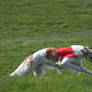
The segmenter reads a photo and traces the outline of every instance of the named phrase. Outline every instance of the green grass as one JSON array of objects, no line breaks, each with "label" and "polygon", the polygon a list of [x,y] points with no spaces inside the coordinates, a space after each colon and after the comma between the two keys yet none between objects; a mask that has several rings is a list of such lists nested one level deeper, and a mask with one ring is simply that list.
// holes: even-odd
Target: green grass
[{"label": "green grass", "polygon": [[[72,45],[73,44],[79,44],[87,46],[92,47],[92,1],[90,0],[0,0],[0,92],[92,92],[92,76],[83,74],[81,76],[77,77],[74,73],[69,71],[62,74],[59,74],[55,71],[57,70],[51,71],[46,70],[46,76],[40,78],[36,78],[32,75],[31,75],[24,77],[9,77],[8,75],[15,70],[18,65],[22,62],[25,57],[40,49],[48,47],[56,47],[58,48]],[[91,70],[92,70],[92,64],[89,63],[84,60],[84,66]]]}]

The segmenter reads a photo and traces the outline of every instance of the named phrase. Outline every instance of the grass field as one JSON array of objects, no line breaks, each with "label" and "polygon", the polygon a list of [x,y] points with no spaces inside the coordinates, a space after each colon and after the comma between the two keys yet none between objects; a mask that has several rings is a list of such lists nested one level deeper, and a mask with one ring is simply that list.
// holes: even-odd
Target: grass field
[{"label": "grass field", "polygon": [[[46,70],[46,76],[38,78],[36,78],[32,75],[19,77],[9,77],[8,75],[16,69],[16,68],[22,61],[25,57],[40,49],[48,47],[56,47],[58,48],[72,45],[73,44],[79,44],[87,46],[92,47],[92,1],[90,0],[0,0],[0,92],[92,92],[92,76],[83,74],[79,77],[74,74],[74,73],[69,71],[62,73],[64,74],[59,74],[55,71],[57,70],[50,71]],[[92,70],[92,64],[84,60],[84,66],[91,70]]]}]

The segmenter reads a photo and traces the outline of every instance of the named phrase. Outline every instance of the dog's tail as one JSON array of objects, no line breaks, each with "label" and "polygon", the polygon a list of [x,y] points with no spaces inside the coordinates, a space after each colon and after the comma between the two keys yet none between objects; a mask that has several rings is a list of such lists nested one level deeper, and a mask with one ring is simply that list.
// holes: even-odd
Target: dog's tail
[{"label": "dog's tail", "polygon": [[30,68],[32,68],[31,65],[31,61],[28,57],[27,59],[23,61],[20,65],[14,72],[9,75],[10,76],[17,76],[26,75],[30,73],[32,69]]},{"label": "dog's tail", "polygon": [[29,65],[24,64],[24,61],[14,72],[9,75],[11,76],[15,76],[18,75],[16,76],[27,75],[28,74],[30,67]]}]

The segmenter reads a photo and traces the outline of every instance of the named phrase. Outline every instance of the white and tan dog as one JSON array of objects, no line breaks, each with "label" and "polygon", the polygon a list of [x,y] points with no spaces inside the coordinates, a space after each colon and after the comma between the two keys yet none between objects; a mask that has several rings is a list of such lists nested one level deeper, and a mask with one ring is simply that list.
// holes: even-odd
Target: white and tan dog
[{"label": "white and tan dog", "polygon": [[62,67],[59,68],[59,72],[62,72],[66,70],[71,70],[69,69],[75,70],[78,75],[81,73],[79,72],[81,72],[92,75],[92,72],[83,67],[82,62],[82,60],[85,56],[85,60],[86,58],[87,60],[92,62],[92,50],[87,47],[79,45],[73,45],[70,47],[60,48],[56,49],[56,51],[61,58],[61,60],[56,63]]},{"label": "white and tan dog", "polygon": [[22,63],[14,72],[9,75],[11,76],[15,76],[15,75],[19,76],[23,75],[27,75],[33,72],[34,72],[34,76],[39,76],[44,75],[44,65],[46,64],[54,67],[58,67],[58,65],[56,65],[57,60],[58,62],[59,57],[57,53],[56,54],[56,49],[54,48],[45,48],[47,49],[43,49],[36,52],[26,58]]}]

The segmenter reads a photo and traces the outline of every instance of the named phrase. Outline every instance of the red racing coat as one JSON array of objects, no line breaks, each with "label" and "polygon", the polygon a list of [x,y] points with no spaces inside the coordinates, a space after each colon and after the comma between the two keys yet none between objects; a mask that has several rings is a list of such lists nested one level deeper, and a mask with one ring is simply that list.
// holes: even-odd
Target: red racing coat
[{"label": "red racing coat", "polygon": [[64,48],[57,48],[56,51],[61,58],[70,57],[77,58],[76,54],[75,56],[75,51],[71,48],[73,47],[66,47]]}]

